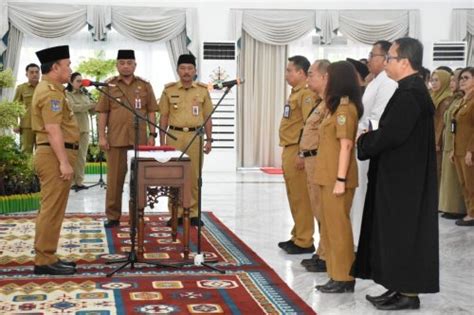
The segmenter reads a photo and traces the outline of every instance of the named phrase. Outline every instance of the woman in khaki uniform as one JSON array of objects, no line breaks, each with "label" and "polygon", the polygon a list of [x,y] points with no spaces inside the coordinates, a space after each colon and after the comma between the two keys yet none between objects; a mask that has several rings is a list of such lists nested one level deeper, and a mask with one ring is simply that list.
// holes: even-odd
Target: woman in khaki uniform
[{"label": "woman in khaki uniform", "polygon": [[88,188],[87,186],[83,185],[84,178],[84,174],[89,143],[89,134],[90,130],[89,117],[89,111],[95,107],[95,103],[92,103],[88,96],[81,91],[82,81],[82,77],[80,73],[76,72],[71,75],[71,79],[66,89],[66,95],[78,123],[80,131],[80,137],[78,155],[74,168],[74,174],[73,185],[70,187],[76,191],[76,192]]},{"label": "woman in khaki uniform", "polygon": [[431,97],[436,109],[434,117],[435,131],[435,136],[437,164],[437,173],[438,182],[439,184],[441,175],[442,155],[442,147],[443,145],[442,140],[443,140],[442,136],[444,127],[443,118],[444,114],[446,110],[450,104],[450,98],[452,95],[450,88],[450,80],[451,74],[444,70],[435,70],[432,75],[431,80],[431,84],[432,88],[431,93]]},{"label": "woman in khaki uniform", "polygon": [[316,289],[324,293],[341,293],[354,291],[355,280],[349,273],[354,260],[353,239],[350,217],[350,211],[355,189],[358,185],[358,178],[354,147],[359,119],[363,112],[360,89],[354,67],[345,60],[331,64],[328,68],[328,74],[325,101],[329,114],[321,124],[320,129],[320,142],[316,162],[315,181],[320,186],[321,196],[321,217],[322,231],[326,240],[326,259],[327,271],[330,279],[325,285],[317,285]]},{"label": "woman in khaki uniform", "polygon": [[459,107],[453,114],[454,118],[452,124],[452,129],[454,132],[454,149],[451,154],[451,160],[454,161],[463,192],[467,211],[467,215],[462,219],[457,220],[456,224],[460,226],[474,226],[474,161],[473,157],[474,149],[474,67],[469,67],[462,70],[460,74],[460,88],[465,94]]},{"label": "woman in khaki uniform", "polygon": [[459,79],[460,69],[451,76],[450,88],[453,94],[453,96],[449,98],[450,104],[444,115],[443,144],[442,150],[443,154],[442,160],[440,186],[439,199],[439,204],[438,209],[444,212],[441,217],[448,219],[458,219],[464,217],[466,213],[464,199],[455,166],[449,159],[449,154],[454,148],[454,138],[450,128],[453,117],[453,113],[457,110],[462,101],[463,95],[459,88]]}]

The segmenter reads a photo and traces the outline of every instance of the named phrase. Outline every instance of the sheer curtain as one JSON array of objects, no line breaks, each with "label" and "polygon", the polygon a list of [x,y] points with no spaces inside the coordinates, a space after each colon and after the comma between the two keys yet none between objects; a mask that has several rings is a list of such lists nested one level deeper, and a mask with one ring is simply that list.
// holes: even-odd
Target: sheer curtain
[{"label": "sheer curtain", "polygon": [[238,109],[238,130],[240,130],[240,158],[242,167],[269,166],[281,166],[281,162],[278,129],[281,118],[285,97],[286,84],[284,78],[286,65],[285,61],[287,57],[287,46],[283,45],[278,46],[263,43],[255,39],[244,31],[242,35],[241,43],[242,51],[240,55],[242,76],[247,81],[240,87],[240,105]]},{"label": "sheer curtain", "polygon": [[474,64],[474,9],[454,9],[452,12],[451,35],[451,39],[455,41],[467,41],[467,66],[473,66]]}]

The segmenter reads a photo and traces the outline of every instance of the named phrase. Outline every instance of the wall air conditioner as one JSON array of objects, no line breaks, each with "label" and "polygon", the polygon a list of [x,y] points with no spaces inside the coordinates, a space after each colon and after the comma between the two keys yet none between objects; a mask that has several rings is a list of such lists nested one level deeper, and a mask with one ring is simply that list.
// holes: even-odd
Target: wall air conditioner
[{"label": "wall air conditioner", "polygon": [[[235,79],[237,74],[237,70],[236,51],[237,47],[235,42],[203,42],[202,47],[202,57],[200,75],[201,82],[213,84]],[[236,101],[237,87],[234,86],[213,115],[213,148],[225,150],[235,150],[235,145]],[[216,104],[224,92],[217,90],[212,90],[210,93],[213,103]]]},{"label": "wall air conditioner", "polygon": [[433,67],[436,68],[440,66],[447,66],[453,69],[464,67],[466,66],[467,43],[465,41],[453,42],[435,42],[433,45]]}]

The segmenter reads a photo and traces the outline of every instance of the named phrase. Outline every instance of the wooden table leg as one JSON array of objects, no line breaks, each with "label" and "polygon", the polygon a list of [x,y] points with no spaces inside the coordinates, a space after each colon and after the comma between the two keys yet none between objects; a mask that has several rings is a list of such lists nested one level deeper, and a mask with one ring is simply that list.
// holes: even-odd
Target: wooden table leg
[{"label": "wooden table leg", "polygon": [[178,217],[178,209],[177,202],[178,204],[176,197],[174,196],[175,197],[171,197],[172,207],[171,215],[172,215],[171,219],[172,231],[172,241],[176,243],[177,237]]},{"label": "wooden table leg", "polygon": [[189,218],[190,212],[189,208],[184,208],[183,211],[183,248],[184,260],[188,260],[189,258],[189,237],[190,235],[189,231],[190,227],[190,220]]}]

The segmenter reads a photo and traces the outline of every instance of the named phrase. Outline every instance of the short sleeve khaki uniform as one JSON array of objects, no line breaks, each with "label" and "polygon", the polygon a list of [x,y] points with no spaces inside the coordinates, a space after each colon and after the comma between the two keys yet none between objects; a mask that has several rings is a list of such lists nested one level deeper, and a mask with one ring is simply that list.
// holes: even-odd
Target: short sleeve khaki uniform
[{"label": "short sleeve khaki uniform", "polygon": [[[134,114],[105,95],[102,95],[97,105],[95,110],[100,113],[108,113],[108,120],[106,126],[106,135],[110,148],[107,153],[107,184],[105,212],[108,220],[119,220],[122,212],[122,200],[123,186],[127,169],[127,151],[133,147],[135,141],[134,120]],[[105,91],[115,99],[125,104],[130,108],[144,116],[150,113],[158,111],[156,100],[152,87],[150,83],[134,75],[131,84],[126,84],[122,77],[118,76],[108,80],[107,82],[116,86],[105,88]],[[146,122],[139,121],[139,145],[146,145],[148,137]]]},{"label": "short sleeve khaki uniform", "polygon": [[41,197],[40,208],[37,216],[34,247],[35,251],[35,265],[47,265],[54,264],[58,259],[55,254],[57,250],[61,227],[67,204],[71,182],[62,180],[60,176],[59,162],[52,148],[48,144],[48,134],[45,128],[45,124],[59,124],[61,129],[65,143],[74,148],[66,148],[69,164],[74,166],[77,155],[77,150],[79,138],[79,128],[70,106],[67,102],[63,85],[49,82],[47,77],[43,75],[43,79],[38,85],[35,91],[32,102],[32,128],[36,135],[37,148],[34,160],[34,166],[41,185]]},{"label": "short sleeve khaki uniform", "polygon": [[285,104],[279,130],[280,146],[283,147],[282,156],[282,165],[289,204],[294,223],[291,233],[291,239],[298,247],[307,248],[313,246],[314,222],[307,186],[306,170],[297,170],[295,163],[299,150],[299,142],[305,119],[315,105],[316,95],[307,88],[305,84],[300,85],[292,88],[287,104]]},{"label": "short sleeve khaki uniform", "polygon": [[[160,98],[159,106],[161,115],[168,115],[168,120],[169,132],[178,138],[176,140],[166,137],[166,144],[174,147],[178,150],[184,150],[194,136],[196,128],[202,125],[213,109],[213,105],[206,85],[199,82],[193,82],[190,88],[183,87],[182,83],[179,81],[167,84],[164,89]],[[196,139],[186,153],[189,157],[191,161],[191,165],[192,197],[190,211],[190,217],[197,217],[198,186],[197,181],[199,173],[199,161],[199,139]],[[182,217],[183,211],[182,207],[179,207],[177,216]]]}]

